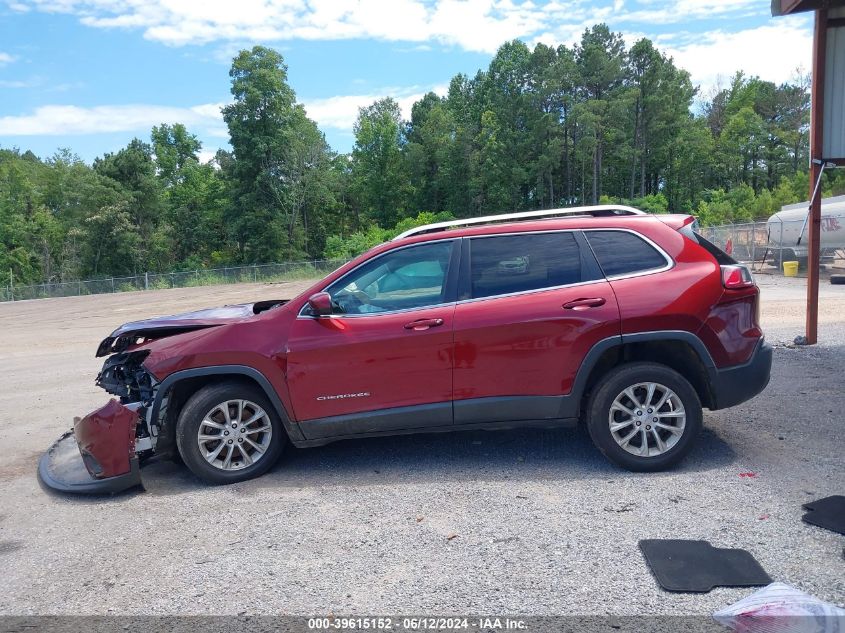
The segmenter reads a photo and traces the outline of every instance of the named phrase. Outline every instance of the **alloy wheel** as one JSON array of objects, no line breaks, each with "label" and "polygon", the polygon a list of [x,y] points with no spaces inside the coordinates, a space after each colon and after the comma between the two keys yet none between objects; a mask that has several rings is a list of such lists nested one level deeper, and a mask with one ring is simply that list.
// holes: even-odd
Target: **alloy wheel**
[{"label": "alloy wheel", "polygon": [[680,397],[671,389],[659,383],[645,382],[632,385],[624,389],[614,400],[610,408],[608,419],[611,435],[616,443],[627,452],[640,457],[654,457],[664,454],[673,448],[683,435],[686,424],[686,413]]},{"label": "alloy wheel", "polygon": [[269,416],[260,406],[248,400],[228,400],[213,407],[203,418],[198,430],[197,439],[201,454],[209,464],[223,471],[235,471],[251,466],[263,458],[270,444],[272,436],[272,426]]}]

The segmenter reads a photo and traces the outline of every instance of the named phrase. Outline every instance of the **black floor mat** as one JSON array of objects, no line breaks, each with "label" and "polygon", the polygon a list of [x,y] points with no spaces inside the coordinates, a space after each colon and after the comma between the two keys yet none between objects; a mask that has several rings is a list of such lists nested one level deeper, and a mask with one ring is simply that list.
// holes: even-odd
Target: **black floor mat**
[{"label": "black floor mat", "polygon": [[838,495],[834,495],[805,504],[802,507],[810,511],[802,516],[804,522],[836,532],[845,535],[845,496]]},{"label": "black floor mat", "polygon": [[720,549],[712,547],[709,542],[701,540],[648,540],[639,540],[639,546],[652,572],[661,586],[668,591],[679,592],[707,592],[716,586],[736,587],[745,586],[761,586],[770,584],[772,580],[750,553],[740,549]]}]

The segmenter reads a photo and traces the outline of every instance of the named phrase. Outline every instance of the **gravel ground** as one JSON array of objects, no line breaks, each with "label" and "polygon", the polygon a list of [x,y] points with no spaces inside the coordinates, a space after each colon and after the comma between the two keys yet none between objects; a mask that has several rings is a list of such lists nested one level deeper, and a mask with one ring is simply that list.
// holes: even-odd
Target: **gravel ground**
[{"label": "gravel ground", "polygon": [[845,602],[845,538],[801,522],[801,503],[845,491],[842,369],[845,358],[845,286],[823,286],[820,345],[808,349],[786,346],[803,328],[803,281],[761,275],[764,326],[777,347],[772,382],[761,397],[730,410],[706,414],[702,441],[683,465],[672,472],[643,475],[624,472],[604,461],[581,430],[526,430],[493,433],[475,432],[348,441],[316,449],[289,449],[280,463],[262,479],[227,487],[207,488],[177,464],[161,463],[144,468],[146,491],[95,499],[45,494],[34,477],[38,457],[76,416],[100,405],[106,396],[91,383],[101,362],[92,356],[98,340],[119,323],[147,316],[243,300],[291,296],[304,284],[250,285],[186,289],[0,304],[0,442],[5,448],[0,468],[0,560],[4,579],[0,614],[262,614],[389,613],[638,614],[708,614],[749,594],[753,590],[718,588],[706,594],[672,594],[659,590],[636,546],[641,538],[701,538],[721,547],[742,547],[752,552],[772,577],[839,605]]}]

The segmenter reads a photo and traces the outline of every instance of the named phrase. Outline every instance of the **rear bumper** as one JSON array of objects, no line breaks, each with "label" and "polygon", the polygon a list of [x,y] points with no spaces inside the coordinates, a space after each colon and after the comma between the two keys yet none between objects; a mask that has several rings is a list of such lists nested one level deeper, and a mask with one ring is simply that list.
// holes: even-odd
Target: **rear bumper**
[{"label": "rear bumper", "polygon": [[741,365],[722,369],[716,369],[711,379],[711,391],[713,396],[714,410],[728,408],[749,400],[763,391],[769,382],[773,355],[773,348],[761,338],[748,362]]},{"label": "rear bumper", "polygon": [[141,484],[138,458],[135,452],[135,433],[139,418],[137,405],[123,405],[112,399],[108,404],[80,419],[75,420],[74,429],[61,436],[41,458],[38,471],[41,481],[49,487],[57,491],[90,494],[115,493]]}]

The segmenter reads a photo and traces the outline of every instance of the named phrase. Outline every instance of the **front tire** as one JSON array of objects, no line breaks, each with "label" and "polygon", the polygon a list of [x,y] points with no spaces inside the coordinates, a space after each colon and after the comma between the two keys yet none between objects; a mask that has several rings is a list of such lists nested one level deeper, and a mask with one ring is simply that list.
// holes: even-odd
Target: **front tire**
[{"label": "front tire", "polygon": [[678,463],[692,448],[702,426],[702,407],[696,391],[683,376],[669,367],[657,363],[637,362],[623,365],[612,370],[601,379],[601,386],[594,391],[589,403],[587,424],[592,441],[609,460],[626,469],[639,472],[650,472],[664,470]]},{"label": "front tire", "polygon": [[262,391],[249,383],[232,381],[211,384],[201,388],[190,398],[181,410],[176,428],[176,441],[179,453],[190,470],[205,482],[213,484],[227,484],[240,482],[262,475],[274,465],[287,442],[287,435],[277,413]]}]

